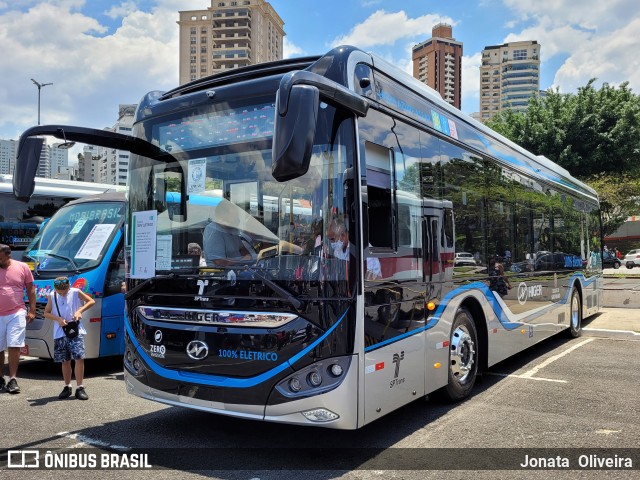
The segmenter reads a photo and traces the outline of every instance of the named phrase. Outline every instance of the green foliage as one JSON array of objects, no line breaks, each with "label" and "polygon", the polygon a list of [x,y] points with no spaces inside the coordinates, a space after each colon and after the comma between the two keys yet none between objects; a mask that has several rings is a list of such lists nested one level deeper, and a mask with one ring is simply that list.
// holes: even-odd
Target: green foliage
[{"label": "green foliage", "polygon": [[598,192],[600,199],[601,212],[603,225],[603,236],[608,236],[615,232],[624,222],[629,215],[636,214],[640,211],[640,178],[627,174],[618,174],[602,173],[587,179],[587,183]]},{"label": "green foliage", "polygon": [[508,110],[492,118],[487,125],[526,149],[536,154],[544,155],[568,170],[572,175],[583,179],[603,172],[618,173],[628,172],[640,176],[640,97],[632,93],[626,82],[616,88],[605,83],[598,91],[593,87],[595,79],[591,79],[585,87],[579,88],[577,94],[563,94],[558,91],[549,90],[545,96],[531,98],[527,113],[518,113]]}]

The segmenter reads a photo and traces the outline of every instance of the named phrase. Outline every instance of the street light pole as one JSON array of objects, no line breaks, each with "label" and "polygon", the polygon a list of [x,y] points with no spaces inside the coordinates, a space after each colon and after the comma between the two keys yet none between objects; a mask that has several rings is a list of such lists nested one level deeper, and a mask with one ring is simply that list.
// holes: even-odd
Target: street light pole
[{"label": "street light pole", "polygon": [[38,123],[36,124],[40,125],[40,103],[41,89],[46,86],[51,85],[53,85],[53,83],[40,83],[35,80],[35,79],[31,78],[31,81],[37,86],[38,90]]}]

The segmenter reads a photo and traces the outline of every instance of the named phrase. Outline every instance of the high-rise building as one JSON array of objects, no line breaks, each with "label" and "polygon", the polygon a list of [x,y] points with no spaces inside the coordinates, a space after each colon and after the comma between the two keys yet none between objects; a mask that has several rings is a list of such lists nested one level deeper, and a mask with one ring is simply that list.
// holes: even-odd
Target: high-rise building
[{"label": "high-rise building", "polygon": [[50,178],[51,170],[51,147],[47,144],[46,137],[42,145],[42,149],[40,157],[40,161],[36,173],[36,177],[46,178]]},{"label": "high-rise building", "polygon": [[264,0],[251,0],[225,1],[211,0],[211,6],[203,10],[187,11],[179,11],[179,83],[183,84],[225,70],[253,64],[283,59],[284,22],[269,3]]},{"label": "high-rise building", "polygon": [[100,161],[101,156],[100,147],[92,145],[84,145],[82,155],[78,162],[78,180],[88,182],[98,182],[99,177]]},{"label": "high-rise building", "polygon": [[460,110],[461,104],[461,63],[463,51],[463,43],[455,40],[452,36],[452,29],[450,25],[441,23],[432,28],[432,38],[414,46],[412,50],[413,70],[413,76],[430,87],[438,91],[444,100]]},{"label": "high-rise building", "polygon": [[70,179],[68,175],[68,164],[69,152],[68,148],[58,148],[62,143],[54,143],[50,148],[50,169],[49,176],[50,178],[65,179]]},{"label": "high-rise building", "polygon": [[480,115],[483,122],[505,109],[512,109],[518,111],[525,111],[530,98],[539,93],[540,79],[540,53],[541,45],[534,41],[518,41],[495,46],[486,46],[482,53],[482,63],[480,69]]},{"label": "high-rise building", "polygon": [[[97,181],[101,183],[116,185],[127,185],[127,180],[129,167],[130,153],[127,151],[109,148],[98,147],[99,164]],[[118,120],[112,128],[107,128],[107,130],[127,135],[132,135],[132,130],[137,104],[119,104]]]},{"label": "high-rise building", "polygon": [[12,174],[15,162],[17,142],[14,140],[0,140],[0,174]]}]

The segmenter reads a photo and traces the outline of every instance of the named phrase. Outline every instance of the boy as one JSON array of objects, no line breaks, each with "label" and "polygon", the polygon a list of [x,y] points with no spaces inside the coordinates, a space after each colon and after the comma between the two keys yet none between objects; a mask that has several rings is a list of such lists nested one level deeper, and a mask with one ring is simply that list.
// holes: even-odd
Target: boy
[{"label": "boy", "polygon": [[[71,288],[68,277],[59,277],[54,280],[54,291],[50,293],[44,314],[45,318],[55,321],[54,330],[54,361],[62,364],[62,372],[65,385],[62,391],[59,395],[59,399],[67,399],[71,394],[71,359],[75,360],[74,372],[77,386],[75,394],[76,399],[87,400],[88,396],[83,385],[85,348],[84,343],[84,337],[87,333],[81,322],[82,313],[92,307],[96,303],[89,295],[76,288]],[[63,329],[71,321],[78,322],[78,335],[72,338],[68,336]]]}]

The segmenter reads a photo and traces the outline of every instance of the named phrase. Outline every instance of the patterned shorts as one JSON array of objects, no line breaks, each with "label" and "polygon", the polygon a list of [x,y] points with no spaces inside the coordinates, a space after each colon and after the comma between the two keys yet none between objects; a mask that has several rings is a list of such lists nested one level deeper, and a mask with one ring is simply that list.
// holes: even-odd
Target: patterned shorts
[{"label": "patterned shorts", "polygon": [[65,336],[60,338],[54,339],[54,362],[60,363],[66,361],[84,359],[85,353],[85,348],[83,335],[79,335],[71,340]]}]

